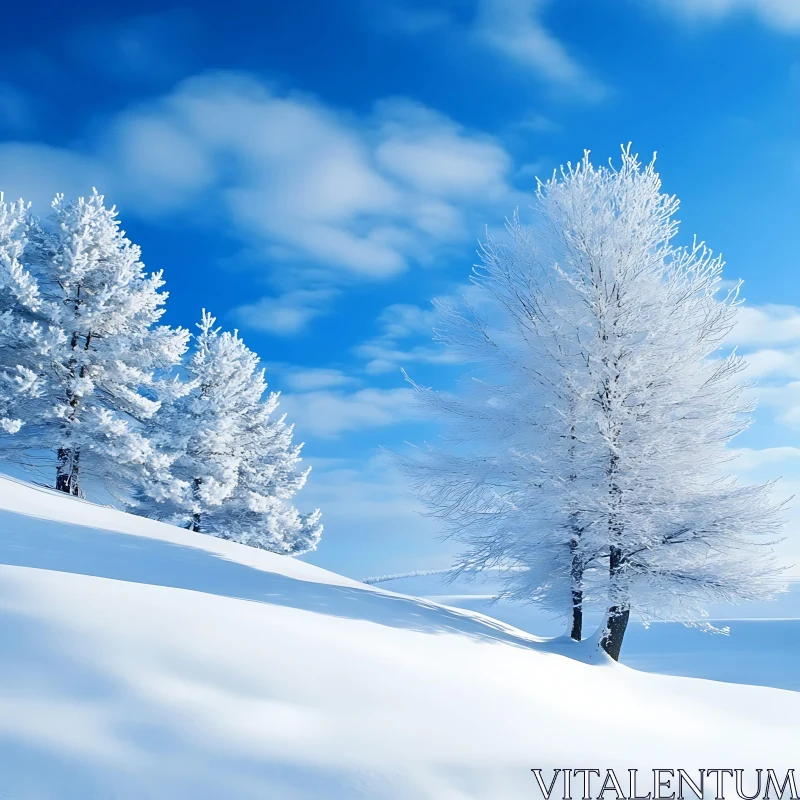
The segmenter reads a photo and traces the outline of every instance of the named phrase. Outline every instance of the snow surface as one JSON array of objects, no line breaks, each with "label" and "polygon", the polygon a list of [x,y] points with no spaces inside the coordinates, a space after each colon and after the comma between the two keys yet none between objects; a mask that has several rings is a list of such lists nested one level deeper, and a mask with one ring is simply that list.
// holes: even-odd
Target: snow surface
[{"label": "snow surface", "polygon": [[[796,579],[789,582],[789,591],[777,600],[743,604],[739,606],[724,605],[710,606],[710,618],[696,622],[710,622],[717,628],[729,628],[729,635],[713,635],[696,627],[687,627],[679,623],[655,623],[647,627],[635,619],[629,625],[621,655],[622,662],[637,669],[667,674],[759,685],[800,691],[800,581]],[[525,630],[548,636],[557,636],[565,630],[567,622],[556,618],[537,604],[521,604],[495,598],[503,588],[497,574],[490,572],[465,578],[434,573],[404,576],[380,583],[381,588],[426,598],[431,601],[483,613]],[[583,628],[589,633],[602,622],[599,616],[588,614]]]},{"label": "snow surface", "polygon": [[647,674],[607,662],[589,663],[587,647],[542,640],[484,616],[373,588],[304,563],[142,519],[0,477],[0,798],[115,798],[331,799],[510,800],[539,796],[530,768],[796,767],[800,692]]}]

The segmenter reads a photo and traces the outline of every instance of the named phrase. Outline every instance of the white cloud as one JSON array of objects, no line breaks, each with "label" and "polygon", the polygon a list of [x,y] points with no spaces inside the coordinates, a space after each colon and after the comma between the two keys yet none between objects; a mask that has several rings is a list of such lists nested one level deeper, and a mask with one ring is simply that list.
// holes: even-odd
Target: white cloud
[{"label": "white cloud", "polygon": [[749,13],[756,16],[769,26],[786,31],[800,31],[800,4],[795,0],[661,0],[661,5],[673,13],[678,13],[689,19],[698,20],[718,20],[729,15]]},{"label": "white cloud", "polygon": [[760,306],[743,306],[739,311],[736,324],[728,336],[727,341],[732,344],[750,347],[761,345],[777,345],[795,343],[800,343],[800,308],[788,305],[768,304]]},{"label": "white cloud", "polygon": [[[383,310],[377,320],[379,331],[378,336],[357,346],[355,350],[356,355],[365,360],[365,371],[370,374],[379,374],[398,370],[403,366],[412,363],[444,364],[453,362],[453,355],[442,346],[432,342],[436,313],[433,307],[426,309],[410,304],[393,304]],[[401,345],[401,341],[415,336],[424,338],[430,344],[418,344],[410,347]]]},{"label": "white cloud", "polygon": [[479,0],[478,11],[474,27],[475,33],[479,40],[520,64],[531,68],[553,83],[571,89],[587,98],[596,100],[602,98],[606,91],[599,81],[591,77],[558,39],[544,26],[541,17],[544,0]]},{"label": "white cloud", "polygon": [[775,414],[775,421],[791,427],[800,427],[800,336],[800,308],[787,305],[767,304],[760,306],[744,306],[740,309],[737,323],[728,335],[726,344],[738,346],[745,360],[746,366],[744,377],[759,381],[752,391],[760,406],[771,409]]},{"label": "white cloud", "polygon": [[367,275],[390,275],[404,268],[406,254],[386,239],[387,221],[407,222],[406,201],[397,188],[374,168],[361,130],[310,99],[280,95],[248,75],[220,73],[188,79],[158,103],[128,112],[116,121],[108,146],[119,172],[131,180],[141,205],[184,207],[196,204],[199,189],[213,190],[216,202],[241,233],[266,245],[279,244],[285,252]]},{"label": "white cloud", "polygon": [[[455,351],[434,340],[434,329],[439,315],[433,304],[425,308],[409,304],[394,304],[385,308],[376,320],[379,332],[377,336],[358,345],[354,351],[357,356],[365,360],[365,371],[370,374],[382,374],[418,363],[438,365],[457,364],[462,360]],[[467,284],[450,294],[435,298],[442,302],[458,301],[462,297],[469,297],[473,305],[480,301],[480,296],[473,285]],[[414,339],[418,340],[416,345],[408,342]]]},{"label": "white cloud", "polygon": [[322,314],[330,301],[337,293],[334,289],[327,288],[295,290],[276,297],[265,297],[253,303],[240,306],[233,310],[232,315],[242,326],[278,335],[294,335],[304,329],[312,319]]},{"label": "white cloud", "polygon": [[382,335],[387,338],[395,339],[405,337],[414,334],[432,335],[432,331],[436,318],[436,309],[432,306],[426,309],[410,304],[394,304],[385,308],[379,316],[377,321],[382,330]]},{"label": "white cloud", "polygon": [[[406,0],[384,0],[376,4],[371,21],[380,32],[420,37],[438,34],[448,38],[448,44],[457,41],[492,51],[534,73],[560,89],[590,100],[599,100],[608,92],[601,82],[591,76],[565,46],[545,25],[542,18],[548,0],[474,0],[475,13],[471,20],[461,22],[456,14],[441,8],[421,7]],[[543,126],[538,130],[552,130],[551,123],[542,118]]]},{"label": "white cloud", "polygon": [[[452,121],[408,101],[381,102],[372,117],[351,119],[306,97],[279,94],[248,75],[221,73],[189,79],[159,103],[129,112],[117,119],[108,149],[142,205],[182,207],[195,202],[201,189],[215,190],[218,201],[241,234],[299,258],[364,276],[386,277],[405,269],[411,257],[464,235],[464,209],[500,199],[506,191],[510,160],[497,142],[464,129]],[[457,194],[460,209],[445,199]],[[431,167],[435,160],[443,162],[436,172]]]},{"label": "white cloud", "polygon": [[443,365],[457,363],[456,356],[442,347],[433,345],[429,346],[419,345],[405,349],[401,348],[382,345],[378,342],[373,341],[359,345],[356,351],[357,355],[367,360],[365,367],[366,372],[373,375],[386,373],[414,363],[439,364]]},{"label": "white cloud", "polygon": [[507,190],[505,180],[511,166],[509,155],[494,139],[477,135],[466,137],[459,126],[447,118],[417,104],[406,102],[396,102],[386,111],[381,133],[383,138],[376,150],[376,161],[388,172],[424,194],[457,198],[484,195],[491,199],[501,197]]},{"label": "white cloud", "polygon": [[114,174],[119,176],[120,188],[129,204],[133,204],[142,216],[157,216],[183,207],[189,197],[200,197],[202,192],[212,187],[215,181],[215,170],[207,149],[192,133],[169,121],[154,115],[132,112],[120,116],[111,127],[102,146],[102,152],[106,162],[112,164]]},{"label": "white cloud", "polygon": [[515,124],[513,127],[518,130],[524,131],[529,130],[538,133],[554,133],[563,130],[562,125],[543,115],[538,113],[531,113]]},{"label": "white cloud", "polygon": [[35,211],[40,214],[46,211],[56,193],[61,192],[74,196],[89,194],[95,185],[101,192],[113,184],[106,169],[95,159],[70,151],[43,144],[9,142],[0,144],[0,190],[8,200],[22,198],[33,203]]},{"label": "white cloud", "polygon": [[756,388],[756,394],[760,407],[766,407],[771,409],[775,412],[777,421],[793,428],[800,428],[800,381],[792,381],[781,386],[760,386]]},{"label": "white cloud", "polygon": [[281,399],[281,410],[287,413],[288,419],[296,423],[297,436],[301,439],[308,435],[325,438],[336,437],[342,434],[370,428],[391,426],[418,416],[413,400],[413,390],[404,388],[390,389],[366,388],[353,392],[321,390],[295,394],[283,395]]},{"label": "white cloud", "polygon": [[748,378],[759,379],[778,377],[800,378],[800,349],[795,348],[785,350],[771,349],[758,350],[745,354],[746,368],[745,374]]},{"label": "white cloud", "polygon": [[297,392],[303,392],[342,387],[354,383],[356,379],[339,370],[331,368],[303,368],[295,367],[286,375],[285,380],[290,390]]},{"label": "white cloud", "polygon": [[742,448],[731,451],[736,455],[736,459],[732,462],[733,470],[738,474],[752,472],[766,465],[770,466],[788,463],[800,466],[800,448],[789,446],[781,446],[761,449]]},{"label": "white cloud", "polygon": [[312,279],[317,289],[328,289],[356,279],[382,279],[398,274],[415,261],[433,261],[439,253],[479,231],[491,206],[507,212],[515,198],[508,182],[512,162],[499,142],[409,100],[382,101],[369,115],[351,116],[304,96],[280,92],[249,74],[221,72],[187,78],[164,97],[120,112],[94,136],[92,147],[79,150],[35,144],[0,144],[0,189],[31,198],[41,211],[54,192],[83,193],[95,185],[124,211],[152,217],[181,214],[198,225],[214,225],[241,238],[248,252],[260,254],[260,263],[283,296],[281,313],[271,298],[240,309],[240,320],[265,330],[295,332],[324,310],[325,298],[300,292]]}]

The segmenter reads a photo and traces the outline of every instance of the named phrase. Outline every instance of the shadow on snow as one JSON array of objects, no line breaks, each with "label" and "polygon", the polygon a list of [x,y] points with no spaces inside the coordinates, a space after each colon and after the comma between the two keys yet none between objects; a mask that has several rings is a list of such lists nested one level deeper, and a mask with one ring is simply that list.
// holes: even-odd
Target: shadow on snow
[{"label": "shadow on snow", "polygon": [[394,595],[370,588],[358,588],[306,581],[238,563],[202,549],[146,537],[63,523],[0,510],[0,562],[9,565],[51,570],[200,592],[220,596],[304,610],[343,618],[363,620],[386,626],[434,634],[461,634],[480,640],[501,642],[528,648],[560,650],[559,640],[545,641],[487,617],[475,616],[420,599]]}]

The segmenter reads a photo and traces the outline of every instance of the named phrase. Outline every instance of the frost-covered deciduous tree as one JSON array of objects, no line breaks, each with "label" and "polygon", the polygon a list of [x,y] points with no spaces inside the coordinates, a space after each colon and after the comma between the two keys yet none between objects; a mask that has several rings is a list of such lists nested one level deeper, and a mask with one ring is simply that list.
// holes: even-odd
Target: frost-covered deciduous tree
[{"label": "frost-covered deciduous tree", "polygon": [[13,333],[1,347],[4,387],[26,394],[29,401],[18,405],[18,418],[5,424],[6,431],[16,428],[11,448],[55,454],[57,489],[77,496],[86,475],[123,489],[148,482],[166,492],[169,461],[143,433],[143,425],[157,410],[162,400],[181,390],[168,374],[185,352],[189,332],[158,324],[166,301],[161,272],[146,274],[137,248],[120,228],[116,210],[105,206],[103,197],[96,192],[73,203],[58,195],[52,205],[52,214],[42,225],[30,217],[23,203],[2,207],[0,229],[3,252],[2,304],[5,330]]},{"label": "frost-covered deciduous tree", "polygon": [[155,419],[165,445],[175,453],[172,473],[186,490],[170,502],[148,507],[148,512],[191,529],[279,553],[294,555],[314,549],[322,533],[319,510],[303,516],[288,502],[306,483],[309,470],[299,471],[301,445],[292,444],[292,427],[274,413],[278,405],[278,393],[265,394],[267,385],[257,357],[235,332],[221,332],[212,316],[204,310],[187,369],[190,391]]},{"label": "frost-covered deciduous tree", "polygon": [[769,500],[770,485],[746,486],[725,475],[728,442],[748,425],[751,405],[742,395],[741,358],[721,353],[722,341],[735,323],[739,290],[724,291],[721,260],[702,245],[676,246],[678,199],[663,193],[653,162],[643,167],[629,149],[623,149],[621,167],[594,167],[587,156],[557,173],[537,190],[538,225],[528,230],[514,217],[504,238],[489,238],[473,276],[475,301],[443,306],[437,336],[475,367],[458,392],[447,394],[418,387],[421,400],[446,423],[442,444],[404,460],[427,506],[465,546],[461,568],[505,567],[507,596],[524,601],[538,600],[559,613],[572,614],[572,638],[580,639],[584,609],[604,611],[599,644],[617,659],[631,612],[645,619],[693,619],[713,601],[736,602],[771,596],[780,586],[769,542],[780,532],[780,509]]}]

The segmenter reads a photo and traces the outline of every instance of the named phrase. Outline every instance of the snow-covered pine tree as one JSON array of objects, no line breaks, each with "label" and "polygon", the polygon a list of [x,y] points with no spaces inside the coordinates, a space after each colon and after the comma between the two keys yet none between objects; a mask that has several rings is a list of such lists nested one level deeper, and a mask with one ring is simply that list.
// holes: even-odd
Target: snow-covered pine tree
[{"label": "snow-covered pine tree", "polygon": [[404,461],[432,514],[443,519],[452,535],[467,543],[461,567],[506,567],[507,595],[522,600],[540,600],[563,613],[572,606],[572,637],[578,638],[585,607],[604,611],[599,644],[617,660],[631,612],[645,619],[693,620],[712,601],[738,602],[770,596],[781,588],[769,541],[781,530],[780,508],[769,500],[769,486],[744,486],[723,473],[730,454],[725,445],[748,425],[752,405],[742,397],[741,358],[719,351],[736,318],[738,289],[725,293],[721,281],[723,261],[700,244],[676,247],[678,199],[663,193],[653,162],[644,168],[628,148],[623,148],[621,168],[594,168],[587,155],[538,187],[539,226],[528,231],[514,217],[505,239],[488,241],[473,275],[479,307],[444,306],[438,337],[476,367],[463,391],[451,395],[420,388],[420,398],[446,423],[443,444]]},{"label": "snow-covered pine tree", "polygon": [[204,310],[186,370],[191,390],[154,420],[176,454],[171,473],[187,488],[183,495],[167,503],[147,506],[147,512],[191,529],[275,552],[294,555],[314,549],[322,533],[319,510],[302,516],[288,501],[305,485],[309,470],[297,471],[302,445],[292,444],[292,430],[283,417],[273,418],[278,404],[278,393],[265,394],[267,387],[258,357],[244,343],[237,332],[222,332],[211,315]]},{"label": "snow-covered pine tree", "polygon": [[[53,201],[51,217],[42,225],[26,216],[24,241],[6,234],[6,240],[15,242],[6,252],[2,304],[8,324],[33,347],[4,347],[1,354],[5,386],[12,380],[26,384],[30,401],[21,405],[14,449],[53,453],[56,461],[56,488],[77,496],[86,476],[103,481],[109,488],[126,491],[134,484],[150,483],[161,492],[168,491],[169,460],[144,436],[142,425],[156,412],[162,400],[181,390],[168,374],[185,353],[189,332],[159,324],[167,294],[159,291],[164,283],[161,272],[146,274],[136,245],[132,244],[121,229],[115,208],[107,208],[98,192],[70,203],[60,195]],[[23,204],[5,208],[4,213],[21,219]]]},{"label": "snow-covered pine tree", "polygon": [[44,392],[40,363],[45,354],[60,344],[59,332],[42,325],[39,318],[42,307],[42,301],[37,282],[25,266],[29,243],[29,233],[33,223],[29,206],[20,201],[8,204],[0,193],[0,428],[2,435],[0,451],[6,458],[15,456],[19,459],[24,448],[24,437],[17,436],[30,409]]}]

